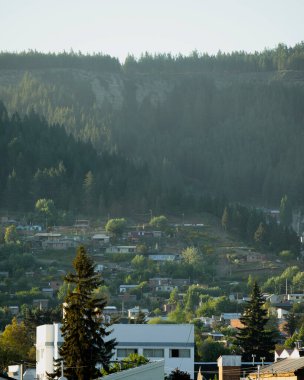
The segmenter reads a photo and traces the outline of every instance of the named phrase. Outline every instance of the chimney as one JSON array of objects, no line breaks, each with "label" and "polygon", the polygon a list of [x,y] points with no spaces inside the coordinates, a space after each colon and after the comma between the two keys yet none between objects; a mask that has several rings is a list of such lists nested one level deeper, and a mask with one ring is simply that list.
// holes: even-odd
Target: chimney
[{"label": "chimney", "polygon": [[219,357],[217,361],[218,366],[219,370],[219,380],[240,380],[241,374],[241,356],[239,355],[224,355],[220,357]]}]

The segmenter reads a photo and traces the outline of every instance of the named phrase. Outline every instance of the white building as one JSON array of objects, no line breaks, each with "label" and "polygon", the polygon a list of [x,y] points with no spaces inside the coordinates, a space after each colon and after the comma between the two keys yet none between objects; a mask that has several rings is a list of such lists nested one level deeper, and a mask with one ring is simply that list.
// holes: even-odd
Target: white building
[{"label": "white building", "polygon": [[178,255],[174,254],[149,254],[149,259],[153,261],[163,262],[172,261],[176,261],[178,259]]},{"label": "white building", "polygon": [[293,348],[295,349],[287,349],[279,350],[275,350],[275,362],[277,362],[279,360],[288,358],[289,359],[296,359],[301,357],[300,352],[298,348]]},{"label": "white building", "polygon": [[138,306],[133,307],[135,308],[128,309],[128,318],[133,320],[137,318],[138,318],[139,314],[142,313],[144,313],[146,317],[147,316],[149,315],[149,310],[144,308],[143,309]]},{"label": "white building", "polygon": [[94,234],[92,237],[92,241],[98,243],[102,245],[103,244],[108,244],[110,241],[110,236],[107,235],[102,233],[97,233],[99,234]]},{"label": "white building", "polygon": [[121,359],[127,356],[131,353],[137,353],[146,357],[153,361],[164,360],[165,364],[165,373],[168,374],[173,370],[177,368],[190,373],[192,380],[194,377],[194,325],[190,324],[116,324],[112,326],[113,330],[109,338],[116,338],[118,343],[116,347],[113,359]]},{"label": "white building", "polygon": [[302,293],[295,293],[293,294],[288,294],[287,296],[287,300],[291,302],[300,302],[304,301],[304,294]]},{"label": "white building", "polygon": [[154,290],[157,292],[171,292],[175,289],[179,289],[178,288],[177,286],[169,285],[160,285],[156,286]]},{"label": "white building", "polygon": [[51,325],[42,325],[37,327],[36,332],[36,376],[38,380],[47,380],[46,372],[51,373],[53,372],[53,358],[58,360],[58,348],[62,343],[62,339],[60,327],[61,325],[55,323]]},{"label": "white building", "polygon": [[[164,360],[165,369],[165,373],[169,374],[173,370],[177,368],[190,373],[192,380],[194,377],[194,325],[190,324],[165,324],[161,325],[151,324],[115,324],[111,326],[112,330],[109,339],[116,338],[117,345],[114,351],[113,360],[122,359],[132,353],[137,353],[145,356],[152,361]],[[37,327],[36,346],[36,376],[38,380],[47,380],[46,372],[53,372],[53,358],[58,359],[58,348],[63,342],[60,329],[61,324],[55,324],[51,325],[43,325]]]},{"label": "white building", "polygon": [[119,289],[119,293],[127,293],[129,291],[138,287],[138,285],[129,285],[123,284],[121,285],[120,285]]},{"label": "white building", "polygon": [[113,246],[106,248],[105,254],[106,253],[135,253],[136,251],[136,246]]}]

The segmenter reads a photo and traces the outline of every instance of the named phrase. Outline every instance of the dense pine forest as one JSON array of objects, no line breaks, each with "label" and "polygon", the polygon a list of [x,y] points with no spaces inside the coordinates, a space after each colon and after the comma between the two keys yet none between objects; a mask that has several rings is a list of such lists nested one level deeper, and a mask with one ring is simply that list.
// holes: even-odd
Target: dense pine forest
[{"label": "dense pine forest", "polygon": [[122,211],[122,205],[128,203],[131,207],[139,201],[141,194],[145,194],[145,184],[148,184],[149,176],[146,168],[130,161],[115,153],[108,153],[98,154],[89,142],[76,141],[74,137],[67,134],[63,127],[56,125],[50,125],[40,116],[32,112],[22,118],[16,113],[9,117],[4,106],[0,102],[0,138],[1,160],[0,172],[1,194],[1,207],[6,210],[17,211],[32,211],[38,199],[45,198],[52,199],[59,210],[71,210],[94,215],[112,209],[117,212]]},{"label": "dense pine forest", "polygon": [[304,141],[304,42],[291,48],[281,45],[274,49],[252,54],[241,52],[226,54],[220,52],[215,56],[201,55],[195,51],[191,56],[152,55],[146,54],[139,59],[129,56],[123,64],[114,58],[100,54],[90,56],[79,53],[44,54],[32,51],[18,54],[2,52],[0,56],[1,137],[2,163],[0,169],[1,208],[29,210],[36,199],[43,197],[52,198],[58,207],[91,213],[109,210],[117,212],[121,210],[145,210],[149,207],[173,211],[179,208],[186,209],[194,206],[193,200],[209,194],[252,205],[278,207],[282,197],[285,193],[296,207],[304,204],[304,162],[302,152]]}]

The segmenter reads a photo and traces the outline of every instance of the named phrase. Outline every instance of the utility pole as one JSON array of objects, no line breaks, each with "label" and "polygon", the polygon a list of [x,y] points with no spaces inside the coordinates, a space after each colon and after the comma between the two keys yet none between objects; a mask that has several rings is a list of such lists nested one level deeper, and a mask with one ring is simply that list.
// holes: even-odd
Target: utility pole
[{"label": "utility pole", "polygon": [[253,368],[255,364],[255,360],[256,354],[252,354],[252,364]]},{"label": "utility pole", "polygon": [[20,370],[19,376],[20,380],[23,380],[23,364],[22,361],[19,367],[19,372]]}]

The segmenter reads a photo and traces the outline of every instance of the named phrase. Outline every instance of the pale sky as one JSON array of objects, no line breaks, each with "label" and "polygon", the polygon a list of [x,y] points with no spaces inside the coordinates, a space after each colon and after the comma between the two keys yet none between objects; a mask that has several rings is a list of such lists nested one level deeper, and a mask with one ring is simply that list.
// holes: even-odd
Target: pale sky
[{"label": "pale sky", "polygon": [[143,52],[157,53],[188,54],[195,50],[204,53],[215,54],[220,50],[224,52],[243,50],[248,52],[261,51],[265,48],[273,48],[281,42],[291,46],[304,40],[304,0],[138,0],[0,0],[0,51],[22,51],[31,49],[46,52],[55,52],[75,50],[85,53],[100,52],[123,59],[130,53],[137,57]]}]

